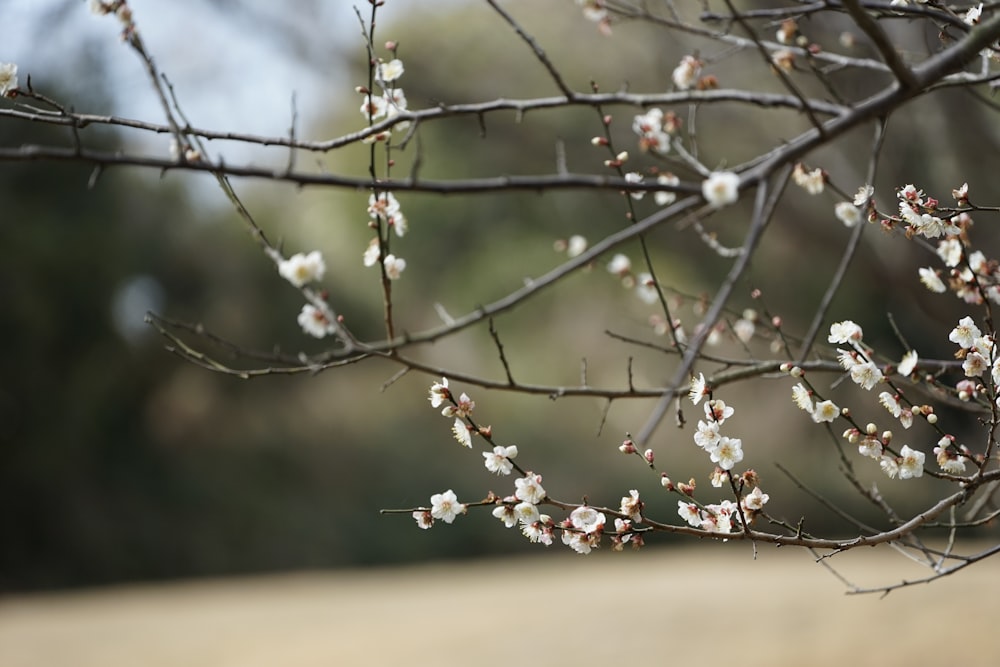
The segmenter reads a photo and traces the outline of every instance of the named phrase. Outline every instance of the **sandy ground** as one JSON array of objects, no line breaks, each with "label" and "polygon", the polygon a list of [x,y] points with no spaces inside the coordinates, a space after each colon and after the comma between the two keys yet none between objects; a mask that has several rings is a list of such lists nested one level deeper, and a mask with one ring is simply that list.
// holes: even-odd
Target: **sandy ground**
[{"label": "sandy ground", "polygon": [[[844,586],[800,550],[763,550],[754,563],[745,544],[722,549],[653,551],[580,557],[549,552],[538,557],[402,568],[327,572],[192,582],[0,598],[0,666],[5,667],[216,667],[380,665],[447,666],[663,664],[714,665],[939,665],[998,665],[995,634],[1000,603],[1000,560],[987,561],[936,583],[899,590],[886,598],[844,595]],[[923,573],[889,550],[866,550],[833,561],[858,584],[886,583]]]}]

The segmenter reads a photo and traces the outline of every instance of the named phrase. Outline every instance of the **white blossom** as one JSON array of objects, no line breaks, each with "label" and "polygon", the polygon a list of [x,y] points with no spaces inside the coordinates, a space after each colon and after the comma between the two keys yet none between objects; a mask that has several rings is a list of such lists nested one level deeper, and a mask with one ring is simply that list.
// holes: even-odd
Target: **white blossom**
[{"label": "white blossom", "polygon": [[491,472],[504,475],[509,475],[513,468],[513,464],[511,460],[517,456],[518,450],[515,444],[507,447],[499,446],[495,446],[492,452],[482,452],[485,459],[485,467]]},{"label": "white blossom", "polygon": [[406,260],[397,257],[393,254],[388,254],[383,261],[386,275],[390,280],[396,280],[400,278],[402,273],[406,267]]},{"label": "white blossom", "polygon": [[929,290],[936,293],[942,293],[946,291],[946,286],[940,277],[938,272],[932,268],[928,267],[918,269],[920,280],[925,286]]},{"label": "white blossom", "polygon": [[538,504],[546,497],[546,493],[544,489],[541,485],[541,476],[528,472],[525,477],[516,479],[515,484],[516,490],[515,495],[517,499],[534,504]]},{"label": "white blossom", "polygon": [[898,462],[898,474],[900,479],[905,479],[922,477],[925,458],[925,453],[912,449],[905,444],[900,451],[900,459]]},{"label": "white blossom", "polygon": [[688,90],[694,85],[701,70],[701,62],[696,58],[692,56],[684,56],[680,63],[674,70],[672,74],[672,79],[675,85],[678,90]]},{"label": "white blossom", "polygon": [[298,253],[287,259],[283,259],[278,265],[279,274],[293,285],[300,288],[308,283],[318,281],[322,279],[326,269],[325,263],[319,251],[313,251],[307,254]]},{"label": "white blossom", "polygon": [[728,171],[722,172],[712,172],[702,184],[702,193],[707,202],[714,208],[720,208],[734,203],[738,200],[740,179],[736,173]]},{"label": "white blossom", "polygon": [[0,97],[6,96],[13,90],[17,89],[18,85],[17,70],[17,65],[13,63],[0,63]]},{"label": "white blossom", "polygon": [[302,308],[298,316],[297,321],[305,333],[317,338],[322,338],[328,335],[335,333],[337,329],[337,325],[331,312],[327,309],[322,309],[311,303],[306,303]]},{"label": "white blossom", "polygon": [[388,83],[397,80],[404,72],[404,67],[402,61],[398,59],[394,59],[388,62],[381,63],[378,68],[378,79],[383,82]]},{"label": "white blossom", "polygon": [[458,515],[466,512],[466,505],[459,502],[454,492],[450,489],[443,493],[435,494],[431,497],[431,514],[433,518],[442,520],[446,523],[451,524]]},{"label": "white blossom", "polygon": [[849,228],[854,227],[862,220],[862,213],[860,209],[850,202],[839,202],[835,207],[835,214],[839,221]]}]

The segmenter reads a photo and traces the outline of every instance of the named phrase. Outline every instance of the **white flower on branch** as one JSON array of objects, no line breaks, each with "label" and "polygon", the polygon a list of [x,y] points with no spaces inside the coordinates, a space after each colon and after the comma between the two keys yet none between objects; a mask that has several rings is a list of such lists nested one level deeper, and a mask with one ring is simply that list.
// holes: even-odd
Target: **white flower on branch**
[{"label": "white flower on branch", "polygon": [[880,369],[872,362],[868,361],[853,366],[850,370],[851,377],[854,382],[866,390],[870,390],[883,380],[883,375]]},{"label": "white flower on branch", "polygon": [[709,450],[710,460],[724,470],[731,470],[735,464],[741,461],[744,457],[741,439],[722,436],[713,448]]},{"label": "white flower on branch", "polygon": [[799,409],[811,413],[814,411],[814,405],[811,393],[803,384],[799,383],[792,388],[792,395],[793,401]]},{"label": "white flower on branch", "polygon": [[516,445],[512,445],[507,447],[499,446],[495,446],[492,452],[482,452],[485,459],[485,467],[491,472],[501,475],[509,475],[513,468],[513,464],[511,460],[517,456],[518,452]]},{"label": "white flower on branch", "polygon": [[[654,193],[654,200],[657,205],[665,206],[670,204],[677,200],[677,193],[670,191],[658,191]],[[661,185],[672,186],[676,186],[680,183],[679,178],[671,173],[661,174],[657,177],[657,183]]]},{"label": "white flower on branch", "polygon": [[874,188],[870,185],[866,184],[859,188],[853,200],[853,204],[858,207],[862,207],[871,199],[874,194]]},{"label": "white flower on branch", "polygon": [[632,266],[631,260],[625,255],[620,253],[613,256],[607,267],[607,271],[621,278],[624,278],[630,274]]},{"label": "white flower on branch", "polygon": [[471,436],[471,432],[470,428],[460,417],[456,417],[451,430],[454,437],[463,447],[472,448]]},{"label": "white flower on branch", "polygon": [[322,338],[337,332],[337,325],[333,315],[328,308],[320,308],[313,304],[307,302],[302,308],[298,316],[297,321],[305,333],[316,338]]},{"label": "white flower on branch", "polygon": [[672,74],[672,79],[676,88],[682,91],[690,89],[696,82],[701,70],[702,63],[696,58],[692,56],[684,56],[680,63],[674,70]]},{"label": "white flower on branch", "polygon": [[817,168],[811,171],[807,171],[802,163],[797,163],[794,168],[792,174],[792,178],[796,185],[802,188],[810,195],[817,195],[823,193],[825,186],[826,176],[821,168]]},{"label": "white flower on branch", "polygon": [[388,105],[384,97],[380,95],[376,96],[367,93],[361,106],[360,111],[366,120],[377,120],[386,114]]},{"label": "white flower on branch", "polygon": [[449,383],[448,378],[442,377],[441,382],[432,384],[429,393],[429,398],[432,408],[438,408],[450,399],[451,393],[448,387]]},{"label": "white flower on branch", "polygon": [[850,202],[839,202],[835,207],[835,214],[838,220],[849,228],[857,226],[860,222],[862,218],[862,213],[860,209]]},{"label": "white flower on branch", "polygon": [[313,251],[307,254],[298,253],[287,259],[283,259],[278,265],[279,274],[293,285],[300,288],[309,283],[321,280],[325,273],[326,267],[320,251]]},{"label": "white flower on branch", "polygon": [[401,77],[405,70],[402,61],[398,59],[393,60],[379,64],[377,78],[384,83],[390,83]]},{"label": "white flower on branch", "polygon": [[629,491],[629,496],[622,497],[620,507],[621,513],[629,516],[632,521],[641,523],[642,519],[641,513],[644,507],[644,503],[640,500],[639,491],[634,489]]},{"label": "white flower on branch", "polygon": [[695,444],[704,450],[709,451],[717,445],[720,439],[719,427],[719,423],[714,421],[705,421],[699,420],[697,429],[694,435]]},{"label": "white flower on branch", "polygon": [[569,517],[572,527],[579,531],[586,533],[593,533],[603,531],[606,521],[605,515],[591,507],[587,506],[581,506],[573,510]]},{"label": "white flower on branch", "polygon": [[[629,172],[624,175],[625,182],[637,184],[642,183],[644,177],[642,174],[635,172]],[[640,200],[645,196],[645,191],[638,191],[629,193],[634,200]]]},{"label": "white flower on branch", "polygon": [[435,494],[431,497],[431,514],[433,518],[441,520],[448,524],[452,523],[458,515],[466,513],[467,509],[465,504],[459,503],[456,494],[450,489],[443,493]]},{"label": "white flower on branch", "polygon": [[527,502],[521,502],[513,507],[514,514],[517,518],[519,523],[523,525],[530,525],[540,521],[540,515],[537,505]]},{"label": "white flower on branch", "polygon": [[405,259],[399,258],[392,254],[388,254],[383,261],[386,275],[390,280],[398,280],[405,269],[407,264]]},{"label": "white flower on branch", "polygon": [[569,258],[574,258],[586,251],[588,244],[586,237],[579,235],[573,235],[568,240],[566,244],[566,253]]},{"label": "white flower on branch", "polygon": [[520,500],[534,504],[538,504],[544,500],[546,496],[546,492],[541,485],[542,480],[541,475],[537,475],[529,471],[524,477],[515,480],[515,497]]},{"label": "white flower on branch", "polygon": [[553,523],[551,517],[546,514],[539,514],[539,520],[529,524],[524,522],[521,526],[522,534],[526,537],[533,543],[541,543],[550,547],[554,540],[553,527]]},{"label": "white flower on branch", "polygon": [[925,459],[925,453],[912,449],[905,444],[900,451],[900,457],[898,461],[898,474],[900,479],[920,478],[924,472],[923,468]]},{"label": "white flower on branch", "polygon": [[966,458],[953,450],[950,446],[954,441],[954,437],[946,435],[939,440],[938,446],[933,449],[939,467],[946,473],[957,475],[964,474],[965,470]]},{"label": "white flower on branch", "polygon": [[879,394],[879,403],[895,418],[899,418],[902,411],[902,405],[898,396],[884,391]]},{"label": "white flower on branch", "polygon": [[702,519],[700,511],[697,505],[680,500],[678,502],[678,515],[690,525],[694,527],[700,527]]},{"label": "white flower on branch", "polygon": [[963,248],[961,243],[958,239],[953,238],[939,241],[936,253],[948,267],[953,268],[958,266],[961,262],[963,255]]},{"label": "white flower on branch", "polygon": [[656,284],[651,274],[644,272],[636,275],[636,294],[645,304],[650,305],[656,303],[659,299],[659,293],[657,289]]},{"label": "white flower on branch", "polygon": [[910,350],[905,354],[897,367],[898,374],[905,377],[911,375],[915,369],[919,359],[916,350]]},{"label": "white flower on branch", "polygon": [[982,338],[982,333],[971,317],[967,316],[960,320],[958,324],[949,334],[949,341],[957,344],[963,349],[969,349],[974,347],[976,339]]},{"label": "white flower on branch", "polygon": [[830,400],[825,400],[816,404],[811,414],[813,421],[817,423],[828,422],[833,422],[836,418],[840,416],[840,408]]},{"label": "white flower on branch", "polygon": [[720,208],[735,203],[739,196],[739,177],[735,172],[724,171],[722,172],[713,172],[702,184],[702,193],[707,202],[714,208]]},{"label": "white flower on branch", "polygon": [[706,396],[711,392],[711,388],[709,386],[703,373],[699,373],[698,377],[692,376],[690,383],[689,398],[695,406]]},{"label": "white flower on branch", "polygon": [[750,342],[753,338],[756,329],[756,325],[751,319],[745,318],[739,318],[733,325],[733,331],[739,341],[745,344]]},{"label": "white flower on branch", "polygon": [[14,90],[18,89],[17,65],[13,63],[0,63],[0,97],[7,96]]},{"label": "white flower on branch", "polygon": [[983,9],[983,3],[979,3],[978,5],[970,8],[966,13],[963,20],[967,25],[973,26],[979,23]]},{"label": "white flower on branch", "polygon": [[727,418],[731,417],[735,413],[734,408],[728,406],[725,402],[720,399],[714,399],[707,402],[704,407],[705,413],[707,418],[716,422],[720,425],[724,423]]},{"label": "white flower on branch", "polygon": [[576,0],[576,4],[581,7],[584,17],[593,22],[599,23],[607,20],[608,16],[607,10],[604,6],[603,0]]},{"label": "white flower on branch", "polygon": [[941,279],[939,272],[930,267],[918,268],[919,277],[921,282],[929,291],[937,293],[942,293],[946,291],[947,287]]},{"label": "white flower on branch", "polygon": [[834,344],[838,344],[860,342],[863,337],[863,332],[862,328],[851,320],[846,320],[832,324],[828,338],[828,342]]},{"label": "white flower on branch", "polygon": [[380,243],[378,238],[372,238],[363,255],[363,265],[367,267],[373,266],[378,262],[381,251]]},{"label": "white flower on branch", "polygon": [[504,504],[500,504],[492,511],[492,515],[504,523],[505,527],[510,528],[518,524],[518,516],[513,506],[505,502]]},{"label": "white flower on branch", "polygon": [[639,146],[642,151],[651,150],[656,153],[667,153],[670,149],[670,134],[664,130],[663,125],[664,112],[658,108],[652,108],[645,114],[635,115],[631,129],[639,136]]},{"label": "white flower on branch", "polygon": [[751,511],[758,511],[762,510],[764,505],[770,500],[769,495],[763,492],[759,487],[755,487],[752,492],[744,497],[742,503],[744,509]]}]

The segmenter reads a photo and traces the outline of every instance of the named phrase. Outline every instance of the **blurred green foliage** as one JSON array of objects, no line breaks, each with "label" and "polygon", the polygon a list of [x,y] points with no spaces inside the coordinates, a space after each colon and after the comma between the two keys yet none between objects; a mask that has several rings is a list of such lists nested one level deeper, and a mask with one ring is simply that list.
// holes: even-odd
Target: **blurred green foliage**
[{"label": "blurred green foliage", "polygon": [[[88,189],[89,170],[76,165],[0,164],[0,296],[0,506],[4,506],[0,589],[29,589],[142,579],[451,557],[536,548],[486,515],[419,532],[408,516],[379,516],[379,508],[425,505],[430,494],[452,487],[465,500],[512,492],[509,478],[489,478],[478,452],[463,450],[450,439],[449,424],[426,405],[427,378],[411,374],[379,391],[398,369],[380,361],[309,377],[278,377],[244,382],[193,367],[168,354],[151,329],[115,326],[114,305],[130,284],[164,296],[158,309],[170,317],[198,323],[249,348],[321,349],[297,330],[298,296],[276,274],[231,213],[208,202],[205,188],[186,177],[111,170]],[[412,232],[393,246],[411,264],[395,291],[401,328],[417,330],[437,323],[433,302],[456,316],[503,295],[560,262],[552,241],[579,233],[595,240],[628,224],[622,199],[614,194],[562,193],[454,197],[399,195]],[[519,381],[577,383],[584,358],[590,383],[626,386],[629,355],[640,387],[662,383],[671,365],[668,356],[608,339],[605,329],[655,342],[646,318],[651,312],[598,266],[496,322]],[[513,396],[458,387],[471,392],[501,441],[521,446],[521,464],[540,472],[554,497],[613,505],[637,485],[660,516],[672,516],[672,499],[657,507],[658,478],[615,451],[626,430],[640,427],[650,404],[612,405],[602,431],[603,403]],[[553,87],[521,42],[478,7],[387,24],[385,38],[401,39],[409,106],[555,93]],[[399,159],[396,174],[404,174],[419,149],[424,178],[551,172],[561,144],[570,170],[601,173],[604,156],[588,142],[601,128],[593,109],[490,116],[483,127],[472,121],[428,123]],[[379,336],[381,309],[375,273],[361,273],[360,255],[368,241],[365,193],[325,193],[236,182],[264,228],[291,252],[318,247],[328,257],[330,298],[358,334]],[[832,216],[833,201],[791,192],[734,307],[756,307],[784,317],[788,330],[803,330],[848,237]],[[744,412],[734,420],[774,502],[792,522],[818,508],[788,501],[792,487],[769,463],[779,460],[825,494],[867,519],[867,509],[837,479],[831,447],[790,404],[787,382],[733,390],[724,397]],[[622,25],[609,40],[561,9],[556,21],[520,2],[518,14],[576,86],[665,90],[672,67],[695,43],[667,40],[648,26]],[[891,311],[916,348],[942,355],[941,334],[960,310],[950,304],[930,309],[913,276],[928,257],[873,232],[830,315],[862,322],[871,339],[900,350],[885,313]],[[950,124],[927,143],[911,141],[919,126],[891,125],[879,184],[915,183],[945,193],[967,179],[975,190],[988,183],[983,170],[956,159],[965,150],[977,166],[976,138]],[[693,323],[693,302],[729,268],[689,230],[670,228],[648,236],[661,282],[696,297],[675,302],[685,323]],[[722,106],[702,113],[702,154],[732,161],[748,156],[776,136],[773,114]],[[503,373],[484,328],[422,350],[423,360],[501,379]],[[703,477],[709,468],[684,431],[664,425],[656,443],[660,465],[676,478]],[[862,184],[865,136],[859,132],[815,158],[840,183]],[[65,130],[4,120],[0,125],[0,145],[69,142]],[[328,136],[361,126],[354,99],[347,97],[315,136]],[[368,149],[353,147],[329,156],[330,169],[365,173]],[[741,205],[716,221],[721,241],[738,243],[748,211]],[[938,94],[925,113],[985,114],[955,94]],[[631,109],[614,109],[613,129],[622,147],[632,150]],[[118,135],[86,131],[87,142],[121,149]],[[772,85],[764,66],[742,85]],[[914,506],[924,499],[889,490],[886,495]],[[73,99],[78,108],[102,108],[102,100]],[[749,300],[751,286],[763,288],[763,302]],[[640,213],[654,210],[649,198],[637,203]],[[639,259],[635,244],[622,250]],[[653,163],[636,155],[636,167]]]}]

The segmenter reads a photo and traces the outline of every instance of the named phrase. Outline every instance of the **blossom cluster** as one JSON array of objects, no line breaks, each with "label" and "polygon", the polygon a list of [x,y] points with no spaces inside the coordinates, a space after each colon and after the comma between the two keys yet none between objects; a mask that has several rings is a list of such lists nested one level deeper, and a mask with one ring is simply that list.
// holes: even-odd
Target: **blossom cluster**
[{"label": "blossom cluster", "polygon": [[[561,542],[580,554],[586,554],[597,548],[606,532],[607,517],[605,513],[587,505],[575,507],[565,519],[557,523],[550,515],[540,512],[539,505],[547,500],[547,493],[542,485],[542,476],[531,471],[524,471],[513,462],[519,452],[516,445],[504,446],[493,443],[491,427],[475,427],[470,418],[476,404],[465,392],[455,398],[446,377],[431,385],[428,397],[432,408],[440,409],[443,416],[456,419],[451,430],[457,440],[466,447],[471,447],[471,431],[475,430],[493,445],[491,449],[482,453],[486,470],[497,475],[508,476],[516,469],[523,475],[515,479],[513,493],[500,499],[491,493],[488,500],[496,505],[491,513],[508,528],[519,526],[523,535],[531,541],[549,546],[554,543],[556,531],[561,531]],[[635,530],[635,524],[642,521],[643,504],[636,489],[621,499],[620,516],[615,518],[611,539],[614,549],[620,549],[628,542],[637,548],[642,545],[641,533]],[[421,528],[431,528],[436,518],[451,523],[458,514],[465,513],[468,506],[459,502],[452,490],[431,497],[431,507],[414,510],[412,516]]]},{"label": "blossom cluster", "polygon": [[[442,416],[455,419],[452,428],[453,435],[458,442],[468,448],[472,448],[471,431],[473,427],[466,422],[475,408],[475,403],[464,391],[456,400],[451,392],[447,378],[442,378],[441,382],[432,384],[429,393],[429,400],[433,408],[444,406],[441,410]],[[514,448],[511,458],[516,454],[516,448]],[[491,466],[488,459],[487,467]]]},{"label": "blossom cluster", "polygon": [[[383,224],[393,229],[398,237],[403,237],[408,230],[408,223],[397,200],[391,192],[374,193],[369,196],[368,213],[371,221],[369,225],[379,230]],[[385,251],[387,245],[379,234],[370,241],[362,257],[363,266],[369,267],[381,264],[388,280],[398,280],[407,266],[406,260],[391,253]]]},{"label": "blossom cluster", "polygon": [[[288,258],[281,258],[277,264],[279,275],[297,288],[302,289],[312,283],[321,281],[326,271],[326,264],[319,250],[306,253],[297,253]],[[315,297],[303,305],[297,319],[300,326],[305,333],[316,338],[322,338],[337,331],[336,317],[323,298]]]},{"label": "blossom cluster", "polygon": [[[710,460],[723,470],[728,471],[743,459],[742,439],[720,435],[720,428],[735,411],[722,400],[709,398],[704,405],[706,420],[699,420],[694,437],[695,444],[709,454]],[[703,397],[710,394],[704,375],[700,374],[691,381],[691,389],[689,396],[695,405],[699,404]]]},{"label": "blossom cluster", "polygon": [[[921,416],[933,427],[939,422],[933,406],[916,404],[907,401],[902,393],[889,379],[890,370],[902,378],[914,377],[920,360],[916,350],[909,350],[897,365],[882,369],[874,362],[874,352],[863,343],[863,328],[849,320],[832,324],[828,338],[829,343],[849,345],[852,349],[838,349],[838,359],[855,384],[869,391],[882,384],[888,384],[893,391],[881,391],[877,400],[904,429],[910,429],[916,416]],[[923,477],[926,454],[905,444],[897,452],[892,449],[893,433],[890,429],[881,432],[873,422],[861,427],[854,423],[849,410],[838,408],[831,400],[819,400],[813,389],[800,381],[792,388],[792,401],[801,409],[809,413],[815,422],[832,422],[841,417],[850,421],[852,425],[843,432],[843,438],[858,448],[859,454],[877,461],[882,471],[891,478],[908,479]],[[967,378],[956,385],[956,394],[965,401],[971,399],[983,386],[973,379],[989,373],[994,387],[1000,382],[1000,361],[996,356],[993,338],[982,333],[971,317],[964,317],[949,334],[949,339],[960,347],[957,357],[963,360],[963,370]],[[971,455],[965,445],[957,445],[953,436],[945,434],[938,441],[934,451],[939,466],[943,472],[957,475],[965,472],[965,465]],[[801,378],[805,375],[802,368],[786,363],[782,368],[794,377]]]},{"label": "blossom cluster", "polygon": [[[407,100],[403,89],[395,85],[405,70],[403,62],[396,57],[387,62],[379,62],[374,71],[374,80],[382,92],[378,94],[364,86],[359,86],[356,90],[364,96],[360,111],[366,120],[371,123],[383,119],[392,120],[407,110]],[[391,127],[370,135],[363,140],[366,144],[389,140],[394,132],[405,132],[409,127],[409,121],[400,120]]]}]

